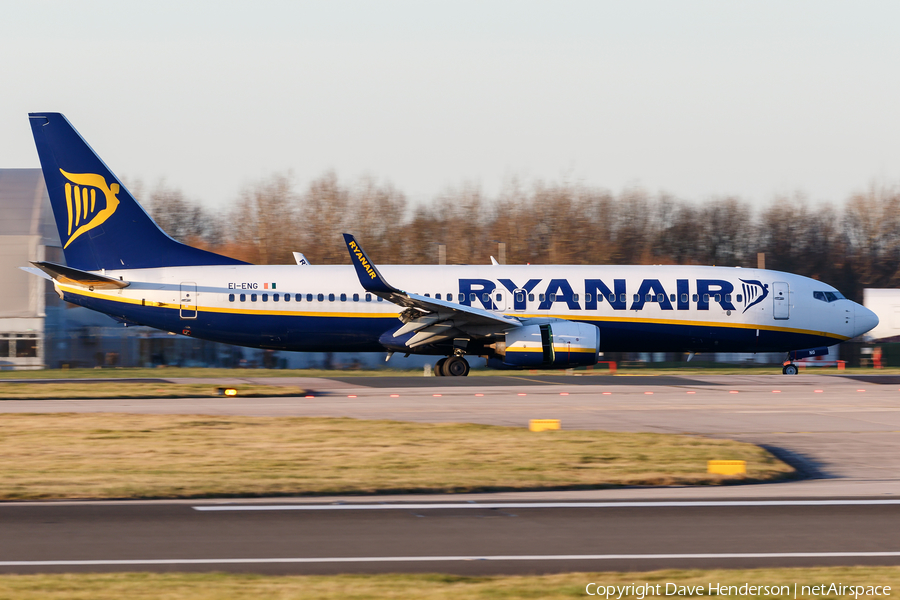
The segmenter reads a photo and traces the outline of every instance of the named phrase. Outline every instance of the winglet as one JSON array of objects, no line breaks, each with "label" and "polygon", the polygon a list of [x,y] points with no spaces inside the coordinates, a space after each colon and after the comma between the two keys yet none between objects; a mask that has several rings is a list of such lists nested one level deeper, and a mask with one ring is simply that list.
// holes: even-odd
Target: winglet
[{"label": "winglet", "polygon": [[357,243],[353,235],[344,233],[343,236],[362,287],[366,290],[377,295],[403,294],[403,292],[387,283],[384,278],[370,260],[362,248]]}]

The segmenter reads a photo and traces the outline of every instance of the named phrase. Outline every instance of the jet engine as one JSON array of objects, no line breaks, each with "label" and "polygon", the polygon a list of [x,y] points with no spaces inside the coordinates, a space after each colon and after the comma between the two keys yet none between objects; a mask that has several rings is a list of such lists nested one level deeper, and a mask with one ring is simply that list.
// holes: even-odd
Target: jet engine
[{"label": "jet engine", "polygon": [[568,321],[557,321],[549,323],[536,325],[528,325],[508,331],[505,335],[505,344],[497,344],[496,353],[502,357],[503,365],[511,367],[570,367],[596,364],[598,359],[600,332],[596,326],[588,324]]}]

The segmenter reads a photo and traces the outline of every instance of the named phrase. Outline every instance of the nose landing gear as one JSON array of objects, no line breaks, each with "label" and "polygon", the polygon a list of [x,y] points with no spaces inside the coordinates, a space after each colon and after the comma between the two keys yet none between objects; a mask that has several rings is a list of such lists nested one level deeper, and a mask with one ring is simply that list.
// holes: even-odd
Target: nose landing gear
[{"label": "nose landing gear", "polygon": [[782,369],[783,374],[788,375],[794,375],[798,374],[798,367],[792,363],[788,363],[783,366],[783,371]]}]

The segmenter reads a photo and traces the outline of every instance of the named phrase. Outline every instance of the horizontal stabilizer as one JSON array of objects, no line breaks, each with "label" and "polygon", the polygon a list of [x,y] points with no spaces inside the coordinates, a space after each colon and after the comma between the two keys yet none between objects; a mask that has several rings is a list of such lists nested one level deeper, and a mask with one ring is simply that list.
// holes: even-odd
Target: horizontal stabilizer
[{"label": "horizontal stabilizer", "polygon": [[32,262],[33,265],[45,273],[51,278],[60,283],[71,284],[99,289],[114,289],[127,287],[131,284],[120,279],[116,279],[96,274],[66,266],[48,262]]}]

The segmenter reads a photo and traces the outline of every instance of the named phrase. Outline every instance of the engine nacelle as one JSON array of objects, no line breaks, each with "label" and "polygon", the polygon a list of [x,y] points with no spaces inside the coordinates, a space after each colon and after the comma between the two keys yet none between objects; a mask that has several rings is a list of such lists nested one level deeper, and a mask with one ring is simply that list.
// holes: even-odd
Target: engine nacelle
[{"label": "engine nacelle", "polygon": [[507,332],[505,336],[505,354],[502,364],[513,367],[562,367],[592,365],[597,363],[599,350],[600,332],[596,326],[588,324],[568,321],[558,321],[540,325],[527,325]]}]

